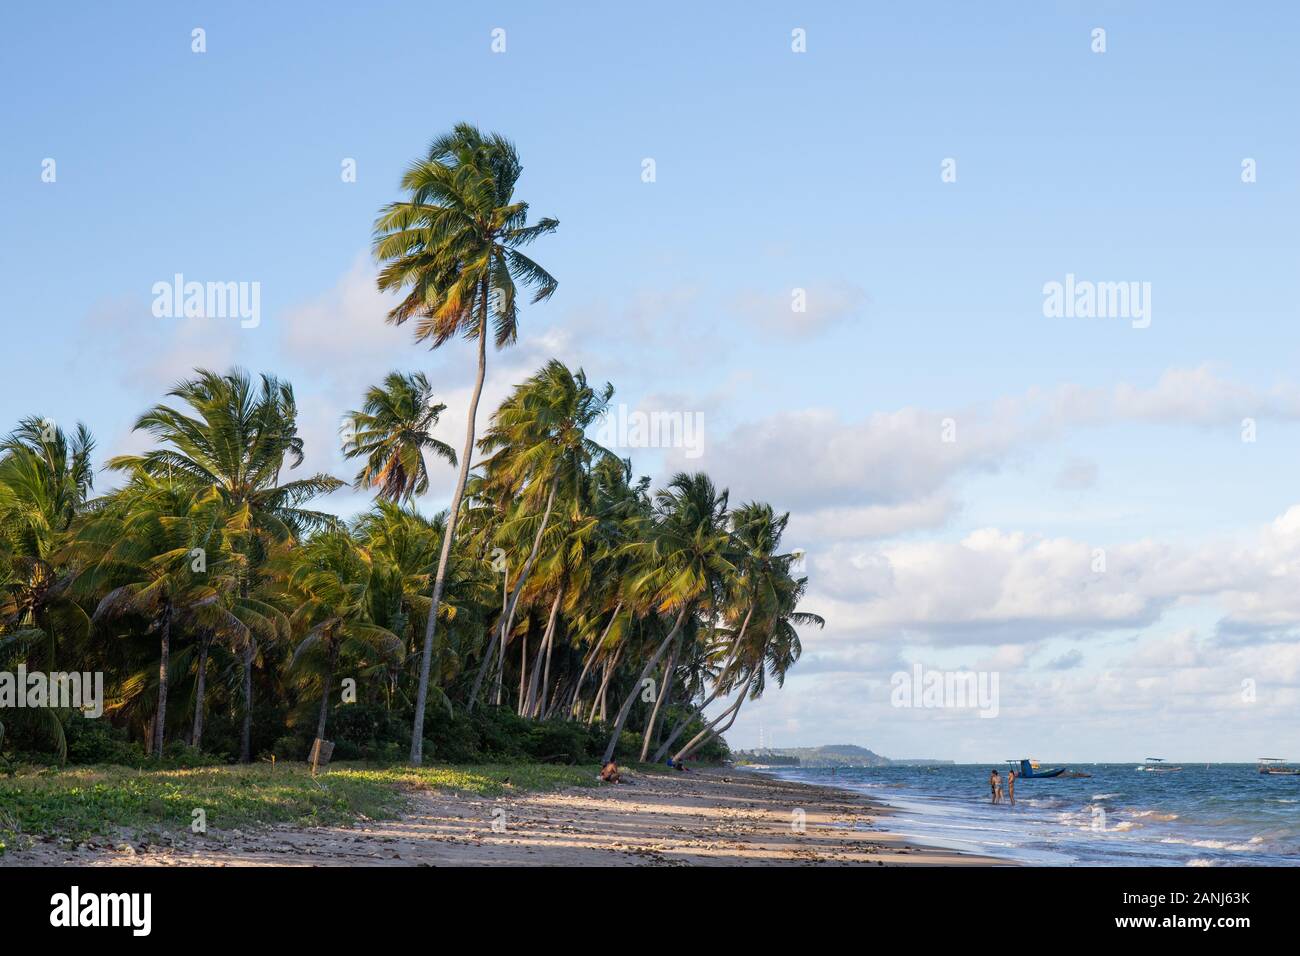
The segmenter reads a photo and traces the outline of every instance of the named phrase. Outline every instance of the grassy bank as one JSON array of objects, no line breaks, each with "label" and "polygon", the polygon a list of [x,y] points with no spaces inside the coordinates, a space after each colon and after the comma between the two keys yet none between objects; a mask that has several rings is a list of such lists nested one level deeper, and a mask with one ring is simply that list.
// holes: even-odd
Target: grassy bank
[{"label": "grassy bank", "polygon": [[304,763],[283,763],[170,770],[141,770],[109,765],[61,769],[31,769],[0,779],[0,853],[6,845],[18,845],[23,836],[57,836],[79,841],[124,830],[139,832],[189,832],[195,808],[205,811],[207,828],[225,830],[288,822],[305,826],[345,824],[364,817],[377,819],[399,815],[412,791],[426,789],[489,796],[573,786],[596,786],[597,767],[530,764],[406,767],[334,766],[314,779]]}]

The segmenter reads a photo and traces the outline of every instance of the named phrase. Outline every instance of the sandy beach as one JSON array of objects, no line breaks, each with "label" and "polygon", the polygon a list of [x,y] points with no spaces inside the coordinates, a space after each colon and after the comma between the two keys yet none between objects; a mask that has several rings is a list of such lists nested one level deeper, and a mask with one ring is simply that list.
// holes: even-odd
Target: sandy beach
[{"label": "sandy beach", "polygon": [[916,845],[889,831],[889,811],[855,793],[828,787],[788,782],[744,770],[710,769],[679,775],[631,775],[631,783],[493,798],[464,798],[448,793],[416,792],[407,813],[392,821],[363,821],[351,827],[275,827],[244,832],[212,830],[206,835],[138,835],[78,846],[42,843],[0,857],[0,866],[473,866],[488,865],[559,866],[842,865],[986,865],[1006,862]]}]

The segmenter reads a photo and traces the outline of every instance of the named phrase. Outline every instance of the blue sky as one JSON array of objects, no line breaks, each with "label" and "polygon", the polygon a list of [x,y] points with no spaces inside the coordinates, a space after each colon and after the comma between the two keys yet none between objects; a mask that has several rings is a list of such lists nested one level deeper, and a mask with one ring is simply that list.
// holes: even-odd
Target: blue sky
[{"label": "blue sky", "polygon": [[[707,425],[705,457],[634,453],[643,472],[703,466],[744,499],[761,496],[796,512],[791,533],[809,553],[810,606],[831,618],[786,687],[743,709],[733,744],[857,742],[898,757],[1119,759],[1160,751],[1193,759],[1245,759],[1299,744],[1300,653],[1291,633],[1300,605],[1284,584],[1300,566],[1300,530],[1282,518],[1294,504],[1300,394],[1295,383],[1299,140],[1293,8],[1244,13],[1218,4],[1046,3],[609,5],[561,13],[518,2],[447,11],[431,4],[271,5],[240,3],[7,10],[0,38],[0,191],[5,242],[0,274],[9,350],[0,422],[33,413],[90,424],[105,455],[135,447],[129,421],[196,363],[277,370],[298,388],[313,467],[347,473],[332,446],[337,417],[387,368],[424,368],[446,398],[445,436],[459,443],[470,356],[460,344],[430,355],[384,324],[367,253],[371,220],[429,139],[463,118],[511,136],[527,165],[518,193],[562,225],[535,253],[561,281],[554,300],[526,312],[520,346],[494,359],[488,401],[553,354],[617,385],[619,399],[637,407],[702,411]],[[889,676],[917,660],[932,668],[998,670],[1003,696],[1000,718],[889,707]],[[150,287],[180,271],[189,279],[261,283],[262,324],[154,319]],[[1065,277],[1151,283],[1152,321],[1045,318],[1042,286]],[[957,442],[935,447],[941,419],[956,421]],[[1101,579],[1083,576],[1097,547],[1109,560]],[[794,288],[807,290],[808,313],[790,314]],[[206,29],[207,53],[190,52],[193,28]],[[1257,441],[1240,441],[1243,417],[1257,420]],[[792,29],[806,30],[807,53],[791,52]],[[357,160],[357,182],[340,181],[343,159]],[[331,506],[350,513],[363,499],[341,494]],[[940,181],[944,159],[956,159],[957,182]],[[491,52],[492,29],[506,30],[506,52]],[[1257,182],[1241,182],[1244,158],[1256,160]],[[41,182],[43,159],[57,162],[57,181]],[[1257,681],[1257,699],[1241,701],[1240,681]],[[1106,29],[1106,52],[1090,49],[1096,27]],[[656,181],[642,182],[643,159],[656,161]]]}]

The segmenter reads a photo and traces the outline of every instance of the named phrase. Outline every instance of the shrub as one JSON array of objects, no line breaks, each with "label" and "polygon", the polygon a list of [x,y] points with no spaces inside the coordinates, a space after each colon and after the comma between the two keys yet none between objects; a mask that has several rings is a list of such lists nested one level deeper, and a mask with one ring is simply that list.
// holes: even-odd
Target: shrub
[{"label": "shrub", "polygon": [[132,743],[126,730],[114,726],[105,718],[90,719],[74,711],[63,723],[69,764],[113,764],[135,767],[147,759],[143,747],[140,743]]},{"label": "shrub", "polygon": [[574,764],[589,759],[589,739],[584,727],[566,721],[554,719],[533,724],[523,740],[523,748],[529,757],[541,761]]},{"label": "shrub", "polygon": [[615,759],[624,762],[635,761],[639,759],[642,742],[642,734],[632,731],[624,730],[621,734],[615,750]]}]

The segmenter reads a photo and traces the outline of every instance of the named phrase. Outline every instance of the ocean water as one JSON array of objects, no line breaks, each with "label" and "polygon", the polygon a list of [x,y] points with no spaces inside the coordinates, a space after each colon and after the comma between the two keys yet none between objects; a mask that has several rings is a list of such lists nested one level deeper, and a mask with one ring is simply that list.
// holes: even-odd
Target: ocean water
[{"label": "ocean water", "polygon": [[[1300,776],[1264,776],[1251,764],[1182,765],[1182,772],[1141,772],[1135,764],[1070,765],[1071,769],[1092,774],[1090,778],[1021,779],[1016,782],[1017,805],[990,805],[988,779],[992,765],[823,769],[773,768],[764,771],[789,780],[826,784],[862,792],[898,810],[885,826],[923,843],[1037,864],[1109,866],[1143,865],[1206,866],[1300,865]],[[1005,765],[996,768],[1005,778]]]}]

